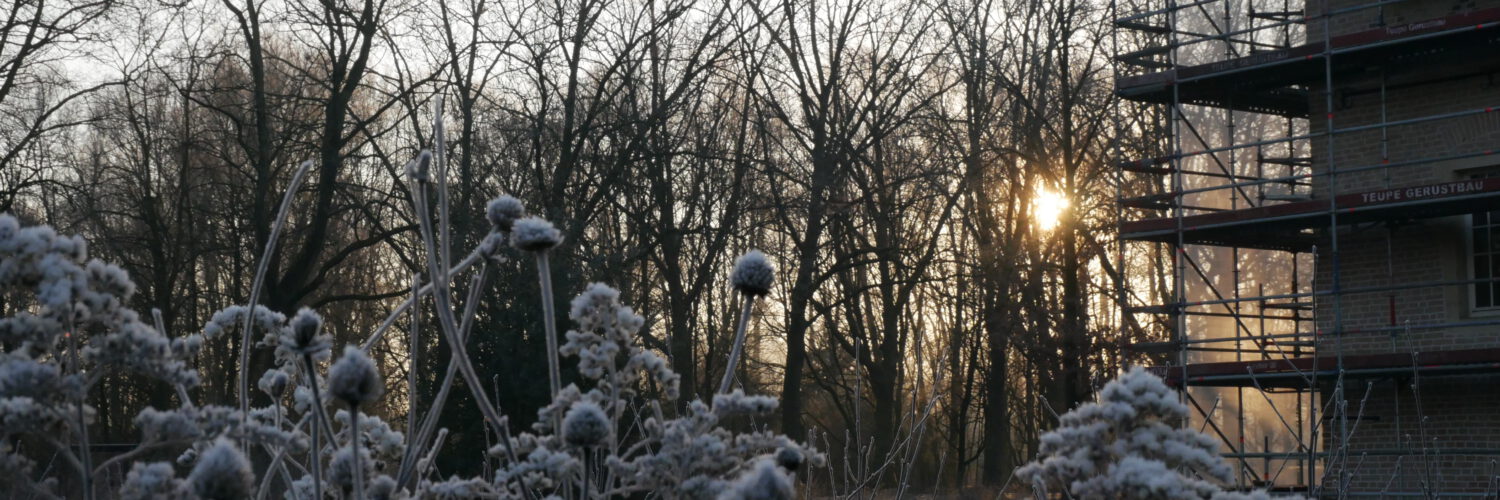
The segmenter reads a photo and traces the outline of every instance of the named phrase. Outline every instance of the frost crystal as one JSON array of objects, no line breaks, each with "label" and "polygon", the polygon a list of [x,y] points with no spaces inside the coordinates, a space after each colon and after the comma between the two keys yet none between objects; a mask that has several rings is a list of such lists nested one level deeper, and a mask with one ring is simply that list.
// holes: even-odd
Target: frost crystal
[{"label": "frost crystal", "polygon": [[778,405],[777,401],[772,397],[746,395],[740,388],[729,393],[715,395],[713,399],[713,410],[722,415],[748,414],[755,415],[760,415],[769,413],[775,410]]},{"label": "frost crystal", "polygon": [[306,386],[300,385],[293,390],[293,409],[300,414],[305,414],[313,411],[315,404],[313,391]]},{"label": "frost crystal", "polygon": [[502,232],[509,232],[516,221],[526,216],[524,204],[519,200],[509,195],[502,195],[489,202],[486,208],[486,215],[494,230]]},{"label": "frost crystal", "polygon": [[267,333],[278,332],[286,322],[286,318],[281,314],[258,304],[250,313],[245,306],[234,305],[215,312],[208,323],[204,325],[202,335],[206,338],[211,340],[226,332],[239,328],[244,320],[244,315],[251,314],[251,326]]},{"label": "frost crystal", "polygon": [[[619,302],[619,291],[601,283],[592,283],[571,301],[569,317],[577,324],[577,328],[566,333],[567,342],[559,349],[560,354],[579,357],[579,372],[590,378],[604,378],[608,374],[610,384],[627,390],[643,373],[650,374],[669,396],[676,396],[680,383],[678,375],[670,370],[666,362],[654,353],[640,348],[637,339],[638,330],[644,325],[644,319]],[[621,358],[627,360],[624,366],[616,366]]]},{"label": "frost crystal", "polygon": [[394,479],[387,475],[379,475],[371,480],[371,482],[366,488],[366,494],[369,499],[374,500],[388,500],[394,497],[396,492],[396,483]]},{"label": "frost crystal", "polygon": [[278,369],[270,369],[264,372],[257,385],[259,389],[273,398],[278,398],[283,394],[289,383],[290,378],[285,371]]},{"label": "frost crystal", "polygon": [[730,277],[731,284],[735,289],[752,296],[764,296],[770,292],[774,279],[774,268],[765,254],[757,250],[751,250],[737,259]]},{"label": "frost crystal", "polygon": [[580,447],[587,448],[598,446],[608,438],[611,432],[611,424],[604,411],[596,403],[584,401],[573,405],[566,415],[563,421],[563,437],[569,444]]},{"label": "frost crystal", "polygon": [[174,498],[182,496],[182,481],[175,477],[175,472],[171,464],[164,462],[156,462],[150,463],[138,462],[133,465],[119,491],[120,500],[150,500]]},{"label": "frost crystal", "polygon": [[194,418],[185,411],[176,411],[172,410],[160,411],[148,406],[136,415],[135,424],[141,431],[143,439],[147,442],[154,442],[197,438],[202,435],[202,431]]},{"label": "frost crystal", "polygon": [[[354,455],[353,450],[349,447],[345,446],[339,448],[330,462],[327,478],[328,482],[346,490],[352,490],[356,473]],[[367,469],[371,462],[367,448],[361,448],[358,462],[362,468]],[[368,470],[359,472],[362,478],[368,474]]]},{"label": "frost crystal", "polygon": [[41,399],[47,397],[59,389],[60,377],[58,369],[55,365],[40,363],[27,358],[3,354],[0,354],[0,397],[9,397],[24,396]]},{"label": "frost crystal", "polygon": [[359,405],[376,400],[385,392],[384,383],[373,361],[357,346],[347,345],[340,359],[330,367],[327,381],[329,394],[352,405]]},{"label": "frost crystal", "polygon": [[207,451],[203,453],[187,479],[194,494],[205,500],[239,500],[250,498],[254,480],[249,461],[228,439],[220,438]]},{"label": "frost crystal", "polygon": [[462,479],[453,477],[445,481],[435,483],[424,481],[419,488],[419,493],[415,498],[450,500],[473,500],[493,498],[495,495],[492,488],[484,481],[477,479]]},{"label": "frost crystal", "polygon": [[562,235],[551,223],[538,217],[527,217],[515,221],[512,227],[510,240],[513,247],[524,251],[535,252],[543,252],[561,243]]}]

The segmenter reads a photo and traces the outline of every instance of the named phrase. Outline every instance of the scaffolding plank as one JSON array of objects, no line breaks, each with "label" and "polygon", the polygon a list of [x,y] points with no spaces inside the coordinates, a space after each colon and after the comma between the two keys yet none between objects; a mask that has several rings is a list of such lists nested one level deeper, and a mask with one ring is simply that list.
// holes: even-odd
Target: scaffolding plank
[{"label": "scaffolding plank", "polygon": [[1500,25],[1500,8],[1490,8],[1337,36],[1326,42],[1320,40],[1289,48],[1266,51],[1241,57],[1117,78],[1115,91],[1124,98],[1146,102],[1169,103],[1176,102],[1305,118],[1309,112],[1306,87],[1322,82],[1324,65],[1322,58],[1328,52],[1336,53],[1335,72],[1365,71],[1372,65],[1400,64],[1403,57],[1420,56],[1428,68],[1441,52],[1456,57],[1495,57],[1482,41],[1495,37]]},{"label": "scaffolding plank", "polygon": [[[1331,222],[1330,204],[1326,198],[1187,216],[1181,218],[1182,242],[1190,244],[1304,251],[1317,241],[1307,230],[1326,228]],[[1353,193],[1336,196],[1335,204],[1340,225],[1369,222],[1413,220],[1464,214],[1480,210],[1500,208],[1500,178],[1487,178]],[[1127,240],[1177,243],[1178,219],[1170,217],[1161,217],[1122,222],[1122,238]]]},{"label": "scaffolding plank", "polygon": [[[1324,380],[1337,376],[1339,360],[1335,355],[1316,357],[1301,357],[1284,359],[1203,363],[1194,363],[1184,366],[1162,366],[1149,368],[1174,387],[1181,387],[1185,375],[1189,386],[1247,387],[1256,385],[1279,388],[1304,387],[1307,379]],[[1500,347],[1413,353],[1389,353],[1343,356],[1343,367],[1346,377],[1363,377],[1396,376],[1413,373],[1424,375],[1500,373]]]},{"label": "scaffolding plank", "polygon": [[1119,20],[1114,24],[1118,27],[1154,34],[1167,34],[1173,31],[1164,26],[1137,21],[1129,20]]}]

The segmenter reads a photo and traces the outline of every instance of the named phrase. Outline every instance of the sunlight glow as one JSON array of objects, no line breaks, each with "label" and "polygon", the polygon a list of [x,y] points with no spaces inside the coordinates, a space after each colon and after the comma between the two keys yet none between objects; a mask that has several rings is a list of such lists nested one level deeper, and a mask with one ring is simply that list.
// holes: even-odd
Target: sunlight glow
[{"label": "sunlight glow", "polygon": [[1058,225],[1063,214],[1069,205],[1069,200],[1061,193],[1044,188],[1036,193],[1032,201],[1032,209],[1037,227],[1043,231],[1050,231]]}]

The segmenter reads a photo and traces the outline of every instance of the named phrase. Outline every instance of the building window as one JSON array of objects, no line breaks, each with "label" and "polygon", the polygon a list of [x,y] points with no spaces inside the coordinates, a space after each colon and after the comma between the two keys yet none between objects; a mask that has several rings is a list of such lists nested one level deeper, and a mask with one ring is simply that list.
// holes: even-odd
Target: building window
[{"label": "building window", "polygon": [[[1491,212],[1477,212],[1470,215],[1470,231],[1469,260],[1471,278],[1477,280],[1486,280],[1500,277],[1500,210]],[[1477,310],[1500,309],[1500,282],[1479,282],[1471,285],[1472,307]]]}]

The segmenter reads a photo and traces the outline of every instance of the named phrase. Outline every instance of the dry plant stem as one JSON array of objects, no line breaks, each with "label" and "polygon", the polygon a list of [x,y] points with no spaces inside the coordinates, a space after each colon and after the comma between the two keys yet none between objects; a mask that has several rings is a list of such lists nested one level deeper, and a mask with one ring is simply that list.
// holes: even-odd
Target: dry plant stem
[{"label": "dry plant stem", "polygon": [[360,433],[359,421],[360,417],[358,404],[350,404],[351,423],[350,442],[350,446],[352,451],[353,469],[353,478],[354,498],[360,500],[365,500],[363,485],[363,470],[361,466],[359,449]]},{"label": "dry plant stem", "polygon": [[256,491],[256,499],[264,499],[270,484],[271,478],[274,477],[273,470],[277,472],[281,475],[284,482],[289,488],[293,481],[284,460],[287,453],[285,447],[278,447],[273,451],[271,447],[263,444],[262,448],[267,454],[272,456],[272,459],[268,466]]},{"label": "dry plant stem", "polygon": [[593,450],[586,450],[582,476],[582,482],[583,498],[588,499],[592,498],[591,476],[591,464],[594,453],[595,454]]},{"label": "dry plant stem", "polygon": [[[387,317],[361,345],[361,349],[367,352],[376,343],[382,340],[386,331],[392,327],[397,319],[415,304],[422,297],[433,292],[433,283],[428,283],[417,290],[416,296],[409,298],[393,310]],[[449,269],[444,278],[449,279],[465,271],[476,263],[482,262],[484,257],[476,247],[465,259]]]},{"label": "dry plant stem", "polygon": [[[284,194],[260,260],[257,269],[247,301],[247,307],[241,329],[242,333],[239,364],[239,399],[240,423],[242,427],[246,426],[249,408],[249,352],[251,348],[251,325],[259,295],[272,256],[292,201],[305,175],[312,165],[310,160],[301,164],[294,174]],[[246,439],[242,437],[240,446],[245,449]]]},{"label": "dry plant stem", "polygon": [[[498,435],[506,435],[503,426],[503,417],[492,404],[468,357],[465,344],[460,337],[453,316],[446,274],[440,269],[433,240],[433,230],[426,203],[425,184],[420,184],[413,191],[420,226],[424,243],[428,252],[428,261],[431,273],[436,279],[432,282],[435,286],[433,292],[439,324],[452,350],[452,358],[450,362],[456,364],[487,423],[492,426]],[[517,461],[517,457],[508,440],[503,441],[508,460]]]},{"label": "dry plant stem", "polygon": [[[80,399],[75,406],[81,454],[78,470],[81,476],[81,482],[86,500],[92,500],[94,496],[92,476],[91,450],[84,407],[86,399]],[[82,368],[77,337],[73,332],[78,332],[72,320],[72,315],[68,316],[67,323],[67,332],[66,336],[69,344],[71,371],[77,373],[82,373]]]},{"label": "dry plant stem", "polygon": [[[541,298],[546,338],[547,357],[549,373],[550,394],[554,400],[561,389],[561,385],[558,348],[553,299],[553,289],[550,274],[550,265],[547,251],[536,252],[536,259],[541,290]],[[554,414],[554,430],[558,428],[558,416]]]},{"label": "dry plant stem", "polygon": [[438,95],[434,104],[433,123],[434,137],[432,150],[434,155],[433,160],[438,184],[437,195],[438,199],[437,210],[438,221],[437,228],[439,232],[437,236],[440,251],[439,256],[441,269],[451,268],[451,246],[450,231],[451,227],[449,214],[448,185],[446,161],[446,133],[443,121],[443,115],[445,100],[444,96]]},{"label": "dry plant stem", "polygon": [[419,458],[422,450],[426,446],[427,436],[431,435],[436,426],[437,416],[451,391],[452,383],[457,372],[456,363],[449,363],[442,385],[434,399],[428,415],[422,418],[422,424],[416,434],[411,435],[406,452],[397,475],[397,485],[407,485],[408,480],[413,478],[412,474],[416,466],[416,462]]},{"label": "dry plant stem", "polygon": [[855,337],[853,344],[854,352],[851,362],[854,366],[852,370],[855,380],[852,398],[854,402],[852,406],[855,425],[853,429],[853,441],[855,449],[855,467],[856,477],[863,478],[868,481],[869,476],[867,472],[868,460],[868,454],[860,451],[862,426],[861,412],[862,396],[860,388],[864,386],[864,382],[860,368],[858,364],[861,357],[861,349],[862,345],[860,337]]},{"label": "dry plant stem", "polygon": [[[286,466],[283,462],[287,453],[286,447],[279,447],[273,457],[267,469],[277,469],[283,477],[283,481],[290,487],[292,480]],[[256,500],[263,500],[268,493],[272,474],[265,474],[262,479],[257,489]],[[277,427],[280,428],[282,416],[280,405],[272,405],[277,409],[276,413],[277,419]],[[293,425],[294,430],[302,428],[302,423],[307,422],[305,418]]]},{"label": "dry plant stem", "polygon": [[726,365],[725,372],[718,390],[717,394],[725,394],[729,392],[744,346],[746,333],[753,306],[754,296],[747,294],[742,294],[743,298],[742,308],[733,345]]},{"label": "dry plant stem", "polygon": [[316,374],[311,353],[303,353],[303,360],[307,370],[306,377],[314,400],[313,417],[315,421],[312,426],[311,434],[312,442],[310,453],[310,458],[314,487],[314,498],[323,499],[322,491],[320,431],[322,424],[325,420],[323,408],[316,379]]},{"label": "dry plant stem", "polygon": [[88,469],[85,469],[78,457],[73,451],[73,447],[65,444],[61,442],[55,437],[50,434],[42,433],[38,433],[36,436],[54,448],[58,456],[62,457],[65,463],[81,474],[87,474]]},{"label": "dry plant stem", "polygon": [[[434,441],[434,445],[427,455],[419,461],[416,477],[421,477],[425,475],[433,462],[442,442],[444,442],[448,434],[448,430],[445,428],[439,431]],[[526,490],[528,498],[535,497],[530,492],[530,490]]]},{"label": "dry plant stem", "polygon": [[[29,491],[28,499],[49,499],[62,500],[62,497],[54,495],[44,490],[28,477],[19,477],[20,481],[15,483]],[[10,494],[15,495],[14,490]]]},{"label": "dry plant stem", "polygon": [[[414,308],[411,312],[409,324],[410,329],[408,339],[408,361],[406,437],[411,438],[416,437],[416,411],[417,369],[419,365],[419,351],[420,347],[419,338],[421,315],[420,308]],[[412,294],[410,299],[415,301],[419,296],[421,278],[419,273],[413,273],[411,285]]]},{"label": "dry plant stem", "polygon": [[[915,419],[911,427],[912,431],[907,433],[900,442],[894,444],[891,451],[887,452],[886,456],[874,473],[868,474],[863,474],[863,479],[846,498],[854,498],[855,494],[872,484],[878,482],[888,468],[894,464],[894,459],[900,450],[912,448],[919,446],[928,421],[933,413],[941,397],[940,393],[936,393],[926,403],[920,417]],[[946,363],[948,354],[945,353],[936,365],[941,366]],[[941,386],[944,378],[940,376],[934,380],[934,386]],[[912,397],[916,397],[914,392]]]},{"label": "dry plant stem", "polygon": [[[397,476],[397,485],[405,485],[413,470],[421,450],[425,448],[428,439],[433,433],[451,390],[457,370],[456,363],[449,363],[444,377],[438,392],[431,402],[427,414],[421,418],[421,425],[417,431],[408,433],[409,443]],[[479,296],[485,285],[487,274],[487,266],[481,265],[472,280],[470,290],[465,307],[465,312],[460,329],[460,337],[465,343],[472,327]],[[409,415],[409,424],[416,421],[415,415]],[[503,436],[508,439],[509,435]]]},{"label": "dry plant stem", "polygon": [[[194,406],[185,386],[180,383],[174,383],[173,386],[175,392],[179,398],[182,406],[188,408]],[[169,336],[165,327],[162,314],[159,308],[152,308],[152,315],[156,329],[165,336]]]},{"label": "dry plant stem", "polygon": [[110,458],[94,468],[93,473],[94,476],[102,476],[108,470],[110,466],[123,463],[145,453],[167,447],[192,444],[193,439],[173,439],[175,440],[157,441],[142,443],[138,445],[129,451]]}]

